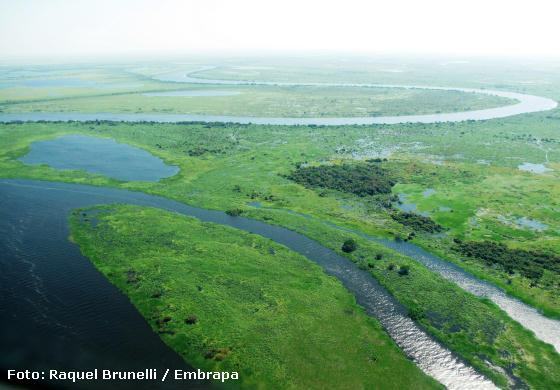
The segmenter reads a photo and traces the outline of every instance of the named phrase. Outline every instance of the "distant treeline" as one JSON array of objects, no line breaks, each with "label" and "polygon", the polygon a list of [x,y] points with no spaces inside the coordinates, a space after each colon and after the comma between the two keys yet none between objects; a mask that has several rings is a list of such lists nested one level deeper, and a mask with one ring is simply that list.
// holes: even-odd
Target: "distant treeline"
[{"label": "distant treeline", "polygon": [[311,167],[299,167],[287,177],[290,179],[309,188],[326,188],[354,194],[362,197],[371,195],[391,193],[391,189],[396,183],[389,173],[378,164],[372,163],[360,163],[358,164],[324,165]]},{"label": "distant treeline", "polygon": [[516,271],[524,276],[533,280],[539,280],[543,274],[543,268],[556,273],[560,273],[560,256],[538,251],[508,248],[505,244],[488,241],[476,242],[478,241],[463,242],[456,239],[456,249],[462,254],[466,256],[478,259],[491,266],[496,265],[500,265],[507,272],[512,274]]}]

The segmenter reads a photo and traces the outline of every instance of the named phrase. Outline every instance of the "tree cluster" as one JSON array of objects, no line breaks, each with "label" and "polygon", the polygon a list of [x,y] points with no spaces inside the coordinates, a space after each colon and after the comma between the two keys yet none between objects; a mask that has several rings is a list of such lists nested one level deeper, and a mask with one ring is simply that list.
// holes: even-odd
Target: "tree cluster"
[{"label": "tree cluster", "polygon": [[377,164],[369,163],[371,164],[354,164],[326,165],[311,167],[298,167],[288,178],[309,188],[326,188],[354,194],[362,197],[379,194],[389,194],[395,182],[388,172]]},{"label": "tree cluster", "polygon": [[440,232],[444,229],[442,226],[435,222],[430,218],[422,215],[410,212],[397,212],[390,215],[394,220],[417,231],[422,231],[430,233],[435,233]]},{"label": "tree cluster", "polygon": [[541,278],[544,268],[556,273],[560,273],[560,256],[538,251],[508,248],[505,244],[488,241],[477,241],[463,242],[456,239],[456,244],[455,249],[465,256],[477,259],[490,266],[500,265],[506,272],[512,274],[518,272],[529,279],[536,280]]}]

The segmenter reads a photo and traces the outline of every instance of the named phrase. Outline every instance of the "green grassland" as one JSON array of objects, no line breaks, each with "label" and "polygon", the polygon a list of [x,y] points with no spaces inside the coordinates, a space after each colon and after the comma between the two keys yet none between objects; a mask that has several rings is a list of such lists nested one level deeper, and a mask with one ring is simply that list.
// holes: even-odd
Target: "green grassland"
[{"label": "green grassland", "polygon": [[[6,90],[0,89],[0,111],[5,113],[26,112],[94,112],[129,113],[157,113],[215,115],[284,117],[316,117],[406,115],[473,110],[513,104],[513,100],[494,96],[454,91],[446,91],[411,89],[378,88],[316,87],[292,86],[279,87],[257,86],[212,86],[192,84],[168,83],[159,83],[152,81],[137,82],[139,92],[132,93],[128,90],[118,92],[102,89],[95,96],[90,92],[86,95],[75,89],[66,92],[68,96],[42,96],[35,92],[36,88],[10,88]],[[144,92],[165,91],[169,90],[210,91],[221,91],[237,93],[231,96],[205,96],[201,97],[169,96],[147,96]],[[29,95],[36,97],[26,102],[23,98]]]},{"label": "green grassland", "polygon": [[[551,200],[558,189],[556,170],[542,175],[520,172],[507,156],[537,162],[532,156],[542,155],[542,150],[528,146],[518,136],[530,125],[535,137],[553,137],[553,130],[541,114],[520,118],[472,124],[370,126],[364,127],[300,127],[205,124],[43,123],[2,125],[0,135],[3,153],[0,159],[2,177],[25,177],[116,186],[161,195],[194,205],[221,210],[239,209],[247,216],[288,227],[307,235],[337,251],[348,234],[330,224],[384,237],[408,236],[412,230],[391,219],[392,210],[383,206],[390,194],[375,196],[361,196],[332,189],[317,190],[297,184],[287,177],[301,165],[352,163],[355,159],[368,158],[377,153],[375,148],[392,148],[388,161],[379,164],[397,180],[396,192],[409,185],[436,189],[435,197],[440,192],[453,193],[453,188],[464,191],[474,185],[473,192],[463,196],[461,205],[449,203],[457,217],[447,219],[436,213],[431,216],[447,230],[442,237],[416,232],[415,242],[497,284],[553,316],[558,314],[558,275],[547,275],[535,285],[519,274],[512,275],[460,257],[452,248],[452,238],[475,239],[481,234],[476,225],[469,225],[469,217],[481,207],[499,212],[517,207],[533,219],[543,207],[549,208],[553,216],[558,212]],[[521,327],[493,304],[474,297],[418,264],[379,245],[356,237],[360,249],[349,257],[371,271],[427,331],[501,386],[507,386],[508,381],[501,371],[488,365],[486,361],[506,371],[516,380],[537,388],[555,388],[559,379],[550,373],[559,372],[558,354]],[[24,155],[31,141],[76,133],[113,138],[145,149],[182,169],[177,175],[157,183],[121,182],[76,171],[58,171],[45,166],[26,166],[16,160],[17,156]],[[528,231],[512,240],[490,224],[483,227],[495,235],[491,239],[520,247],[546,249],[559,254],[556,234],[559,218],[542,219],[550,228],[538,234]],[[513,183],[518,192],[515,197],[500,197],[496,191],[503,182]],[[476,148],[496,136],[510,148]],[[459,159],[447,145],[462,142],[467,145]],[[557,143],[551,143],[549,159],[557,162]],[[397,272],[402,264],[410,267],[410,274],[402,278]],[[488,177],[486,192],[478,192],[484,177]],[[493,162],[490,166],[476,162],[480,157]],[[383,254],[382,260],[368,264],[379,253]],[[418,143],[432,141],[426,148],[417,148]],[[516,183],[524,181],[534,183],[520,188]],[[250,207],[249,202],[260,202],[261,208]],[[387,269],[392,262],[396,267],[393,273]],[[366,139],[379,140],[380,144],[362,141]],[[468,154],[471,148],[477,152],[473,157]],[[396,146],[393,137],[401,140]],[[488,328],[481,332],[481,324]]]},{"label": "green grassland", "polygon": [[[119,185],[165,195],[188,203],[216,209],[247,208],[247,202],[260,201],[263,206],[303,213],[375,235],[386,236],[397,234],[408,235],[409,231],[394,221],[376,199],[359,197],[335,191],[327,191],[327,196],[299,185],[286,178],[301,163],[335,163],[390,153],[392,158],[384,165],[398,177],[394,192],[408,193],[420,211],[429,212],[433,219],[447,229],[446,235],[437,239],[417,237],[417,243],[429,247],[480,276],[491,280],[513,294],[554,316],[560,313],[560,299],[557,293],[558,277],[549,275],[535,286],[521,275],[511,275],[458,256],[451,248],[451,239],[457,237],[466,240],[492,239],[519,248],[542,249],[558,254],[560,250],[559,230],[560,213],[556,201],[559,197],[558,177],[559,145],[554,125],[556,113],[535,115],[481,123],[426,125],[406,125],[334,128],[218,125],[94,124],[44,124],[4,125],[0,134],[2,146],[1,170],[4,177],[30,177],[110,183],[107,179],[76,172],[60,172],[41,166],[24,166],[14,158],[25,153],[30,142],[61,134],[80,133],[111,137],[146,149],[182,168],[179,174],[158,184],[144,183],[123,183]],[[525,141],[529,128],[532,136],[553,141],[547,144],[548,166],[555,170],[541,175],[519,171],[516,166],[523,161],[538,163],[545,161],[541,144]],[[517,215],[540,221],[548,226],[546,230],[539,232],[502,222],[498,214],[512,220]],[[436,192],[425,199],[421,191],[432,187]],[[456,144],[463,145],[460,154]],[[491,165],[477,163],[482,159]]]},{"label": "green grassland", "polygon": [[133,91],[166,89],[172,87],[163,83],[123,71],[124,70],[108,67],[93,68],[89,67],[71,67],[67,69],[53,69],[43,67],[36,69],[31,69],[23,74],[11,72],[7,70],[0,74],[0,106],[4,107],[19,103],[29,103],[41,101],[54,101],[87,96],[106,96],[118,93],[129,93]]},{"label": "green grassland", "polygon": [[290,82],[294,81],[305,82],[330,82],[337,81],[351,83],[367,83],[413,85],[430,85],[498,89],[537,94],[550,97],[559,96],[558,87],[560,80],[560,62],[556,60],[530,59],[503,60],[459,59],[454,60],[433,58],[422,59],[406,57],[400,58],[369,58],[356,56],[345,58],[334,58],[326,56],[312,59],[306,58],[285,58],[237,59],[196,73],[196,77],[214,79]]},{"label": "green grassland", "polygon": [[187,361],[197,367],[213,371],[239,371],[241,386],[247,388],[372,388],[396,389],[409,388],[440,388],[437,384],[425,375],[401,353],[375,320],[367,316],[339,281],[324,274],[319,266],[282,246],[256,235],[155,209],[130,206],[107,206],[99,208],[78,210],[71,216],[72,238],[105,276],[126,294],[163,340]]}]

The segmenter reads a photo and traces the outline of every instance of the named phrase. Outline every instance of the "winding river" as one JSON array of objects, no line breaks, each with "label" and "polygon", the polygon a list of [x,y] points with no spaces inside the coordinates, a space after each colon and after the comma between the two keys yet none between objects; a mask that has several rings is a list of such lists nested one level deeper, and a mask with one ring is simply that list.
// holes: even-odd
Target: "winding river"
[{"label": "winding river", "polygon": [[312,118],[290,117],[262,117],[211,115],[177,114],[121,113],[87,113],[63,112],[0,113],[0,121],[36,121],[40,120],[51,121],[89,121],[94,120],[168,122],[218,122],[248,124],[275,125],[355,125],[419,123],[458,122],[472,120],[484,120],[500,118],[529,113],[551,110],[558,106],[557,102],[549,98],[521,93],[484,89],[433,86],[357,83],[297,83],[233,80],[204,79],[194,76],[198,73],[215,67],[206,67],[189,73],[172,73],[156,78],[161,81],[196,84],[231,85],[296,86],[354,87],[359,88],[394,88],[457,91],[467,93],[474,93],[497,96],[517,100],[514,104],[493,108],[458,112],[415,115],[360,117],[330,117]]},{"label": "winding river", "polygon": [[[269,238],[305,256],[323,267],[327,274],[337,277],[369,314],[377,318],[393,339],[422,370],[450,389],[495,389],[493,384],[432,338],[408,317],[406,311],[367,271],[361,270],[353,263],[305,236],[285,228],[242,217],[232,217],[221,211],[201,209],[160,197],[125,190],[64,183],[11,179],[0,180],[0,228],[2,232],[0,243],[5,254],[1,261],[0,286],[4,289],[0,305],[15,317],[10,321],[0,323],[2,333],[14,341],[4,357],[12,364],[23,353],[29,354],[28,360],[39,351],[50,364],[59,364],[66,367],[107,367],[109,361],[121,366],[120,357],[135,367],[160,367],[166,363],[174,367],[179,364],[142,319],[129,302],[81,255],[77,246],[67,241],[68,229],[66,219],[72,209],[99,204],[124,203],[155,207],[195,217],[203,221],[226,225]],[[33,338],[23,344],[24,336],[30,334]],[[33,344],[34,338],[46,341]],[[3,345],[11,345],[7,340],[1,340]],[[64,349],[64,354],[56,354],[59,349]],[[91,352],[84,357],[84,350]]]}]

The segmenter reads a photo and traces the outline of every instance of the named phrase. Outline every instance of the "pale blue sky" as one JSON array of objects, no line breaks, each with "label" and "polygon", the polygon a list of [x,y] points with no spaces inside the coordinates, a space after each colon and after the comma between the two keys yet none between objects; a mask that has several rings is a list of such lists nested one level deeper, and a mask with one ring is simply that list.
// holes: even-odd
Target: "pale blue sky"
[{"label": "pale blue sky", "polygon": [[560,40],[558,34],[559,2],[542,0],[521,1],[489,0],[454,1],[450,0],[391,0],[387,1],[361,0],[328,1],[320,0],[118,0],[0,0],[0,49],[3,58],[33,57],[58,58],[62,56],[150,54],[155,52],[185,54],[197,51],[239,52],[253,51],[352,51],[370,53],[420,53],[460,55],[483,55],[560,56]]}]

